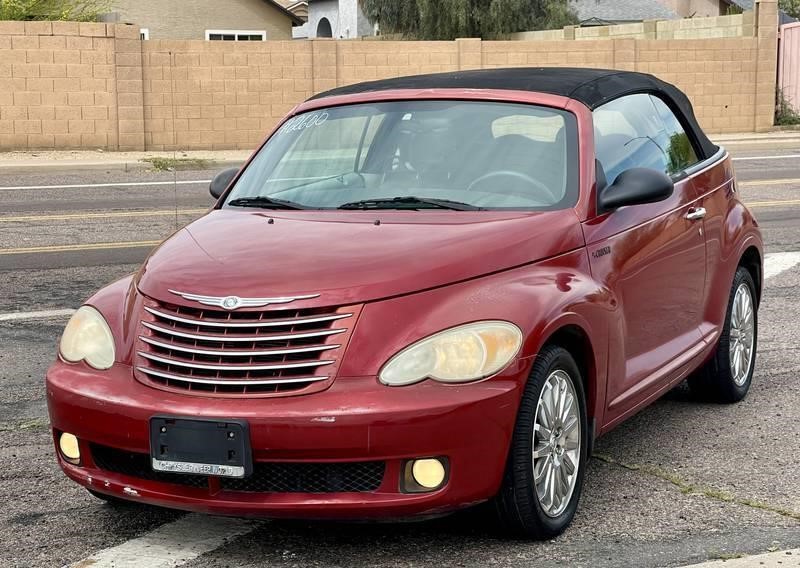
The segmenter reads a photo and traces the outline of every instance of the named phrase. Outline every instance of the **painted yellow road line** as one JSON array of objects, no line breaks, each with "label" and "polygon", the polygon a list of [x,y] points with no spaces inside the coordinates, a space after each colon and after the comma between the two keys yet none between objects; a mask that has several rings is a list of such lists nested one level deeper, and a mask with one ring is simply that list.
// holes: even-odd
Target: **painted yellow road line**
[{"label": "painted yellow road line", "polygon": [[787,179],[773,179],[757,180],[741,181],[737,184],[742,187],[757,187],[761,186],[784,185],[791,185],[800,184],[800,178],[791,178]]},{"label": "painted yellow road line", "polygon": [[130,241],[118,242],[96,243],[68,245],[40,246],[0,249],[0,255],[11,255],[41,253],[82,251],[97,250],[152,247],[159,244],[162,241],[154,240],[149,241]]},{"label": "painted yellow road line", "polygon": [[793,200],[775,200],[754,202],[744,203],[750,208],[778,207],[795,206],[800,206],[800,199],[795,199]]},{"label": "painted yellow road line", "polygon": [[[83,219],[129,218],[171,216],[175,215],[175,210],[154,210],[150,211],[120,211],[101,213],[74,213],[68,214],[46,215],[6,216],[0,216],[0,223],[7,222],[38,222]],[[206,208],[199,208],[195,209],[180,209],[176,212],[180,215],[192,215],[204,213],[209,209]]]}]

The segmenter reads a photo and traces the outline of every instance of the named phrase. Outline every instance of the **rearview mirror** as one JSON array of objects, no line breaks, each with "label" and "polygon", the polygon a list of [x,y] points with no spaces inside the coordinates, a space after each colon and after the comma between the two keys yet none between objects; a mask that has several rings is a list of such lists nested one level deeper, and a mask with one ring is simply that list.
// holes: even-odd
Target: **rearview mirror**
[{"label": "rearview mirror", "polygon": [[662,172],[645,168],[632,168],[621,173],[616,179],[613,184],[601,190],[599,198],[600,210],[604,212],[616,209],[623,206],[637,205],[656,202],[664,200],[671,196],[674,190],[674,182],[669,176]]},{"label": "rearview mirror", "polygon": [[225,191],[232,180],[239,172],[239,168],[230,168],[219,173],[215,176],[210,184],[209,190],[211,195],[217,200]]}]

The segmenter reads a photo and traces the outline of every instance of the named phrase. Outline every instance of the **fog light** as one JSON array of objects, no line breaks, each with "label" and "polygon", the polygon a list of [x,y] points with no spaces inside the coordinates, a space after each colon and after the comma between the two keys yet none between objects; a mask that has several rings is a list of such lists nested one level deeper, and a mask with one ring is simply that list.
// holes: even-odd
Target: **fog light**
[{"label": "fog light", "polygon": [[62,433],[59,438],[59,447],[62,454],[65,458],[76,463],[80,458],[80,453],[78,440],[76,436],[70,433]]},{"label": "fog light", "polygon": [[434,489],[440,486],[444,482],[446,474],[445,468],[440,460],[433,458],[421,459],[413,461],[412,470],[412,475],[415,482],[422,487],[426,489]]}]

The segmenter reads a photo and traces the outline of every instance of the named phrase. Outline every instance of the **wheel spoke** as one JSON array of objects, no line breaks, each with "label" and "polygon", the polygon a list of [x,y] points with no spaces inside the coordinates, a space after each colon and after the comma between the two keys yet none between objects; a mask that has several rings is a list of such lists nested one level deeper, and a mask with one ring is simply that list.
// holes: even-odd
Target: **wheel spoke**
[{"label": "wheel spoke", "polygon": [[546,507],[544,500],[548,495],[551,479],[552,465],[552,461],[548,461],[547,465],[544,468],[542,474],[541,491],[541,495],[542,505]]},{"label": "wheel spoke", "polygon": [[568,453],[564,453],[562,459],[563,464],[566,471],[569,475],[574,474],[577,468],[575,463],[572,458]]},{"label": "wheel spoke", "polygon": [[566,469],[563,465],[558,468],[558,477],[559,481],[557,494],[559,499],[559,506],[566,497],[566,496],[569,491],[569,482],[567,473]]},{"label": "wheel spoke", "polygon": [[741,345],[737,344],[734,350],[734,377],[738,377],[740,375],[741,367],[741,350],[740,352]]},{"label": "wheel spoke", "polygon": [[739,322],[743,318],[745,310],[745,297],[744,293],[740,292],[739,295],[739,308],[738,312],[739,318]]},{"label": "wheel spoke", "polygon": [[533,458],[536,459],[542,458],[550,454],[552,445],[548,442],[533,451]]},{"label": "wheel spoke", "polygon": [[557,386],[558,394],[558,398],[557,402],[556,413],[557,417],[563,421],[564,411],[566,403],[567,393],[567,386],[563,379],[558,381],[558,388]]},{"label": "wheel spoke", "polygon": [[537,485],[540,485],[547,471],[548,471],[549,465],[552,459],[548,454],[541,463],[538,473],[534,470],[534,480]]},{"label": "wheel spoke", "polygon": [[552,431],[541,424],[537,422],[534,426],[534,431],[539,434],[540,438],[544,440],[549,440],[552,434]]},{"label": "wheel spoke", "polygon": [[554,416],[552,411],[551,402],[552,399],[547,395],[552,395],[552,386],[548,382],[545,387],[548,391],[547,393],[543,393],[543,395],[540,400],[541,406],[544,412],[545,424],[549,429],[552,429],[554,424]]},{"label": "wheel spoke", "polygon": [[563,431],[565,435],[569,436],[573,431],[579,424],[578,417],[573,415],[566,420],[563,427]]},{"label": "wheel spoke", "polygon": [[562,424],[566,425],[573,413],[574,397],[570,393],[566,392],[564,397],[566,401],[560,415]]},{"label": "wheel spoke", "polygon": [[551,424],[556,425],[558,416],[558,409],[560,394],[559,386],[557,381],[554,381],[549,392],[550,398],[549,396],[550,401],[549,408],[550,416],[552,421]]}]

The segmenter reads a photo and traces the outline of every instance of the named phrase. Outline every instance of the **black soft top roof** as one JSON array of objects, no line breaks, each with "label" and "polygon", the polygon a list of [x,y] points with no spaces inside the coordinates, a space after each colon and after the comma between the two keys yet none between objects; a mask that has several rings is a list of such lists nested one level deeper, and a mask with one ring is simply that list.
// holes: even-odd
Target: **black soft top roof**
[{"label": "black soft top roof", "polygon": [[659,96],[679,117],[705,159],[711,156],[719,149],[706,136],[698,124],[690,102],[684,93],[672,85],[651,75],[627,71],[575,68],[506,68],[496,69],[452,72],[402,77],[362,83],[341,87],[315,95],[311,100],[327,97],[389,90],[450,89],[494,89],[538,92],[559,95],[579,101],[593,110],[611,100],[630,94],[648,92]]}]

